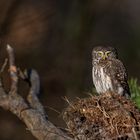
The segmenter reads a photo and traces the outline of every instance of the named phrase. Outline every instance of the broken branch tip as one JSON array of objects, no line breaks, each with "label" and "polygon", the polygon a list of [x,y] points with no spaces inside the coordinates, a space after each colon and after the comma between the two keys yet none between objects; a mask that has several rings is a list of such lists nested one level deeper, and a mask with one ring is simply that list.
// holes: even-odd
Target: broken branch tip
[{"label": "broken branch tip", "polygon": [[9,50],[13,49],[8,43],[7,46],[7,50]]}]

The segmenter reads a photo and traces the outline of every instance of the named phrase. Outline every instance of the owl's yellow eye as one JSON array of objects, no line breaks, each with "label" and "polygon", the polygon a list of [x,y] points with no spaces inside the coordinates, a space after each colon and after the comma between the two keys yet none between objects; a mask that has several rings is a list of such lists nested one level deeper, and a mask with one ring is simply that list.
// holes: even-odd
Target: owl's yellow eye
[{"label": "owl's yellow eye", "polygon": [[101,51],[99,51],[97,52],[98,56],[103,57],[104,53]]},{"label": "owl's yellow eye", "polygon": [[110,55],[111,51],[106,51],[105,54],[106,58],[107,57]]}]

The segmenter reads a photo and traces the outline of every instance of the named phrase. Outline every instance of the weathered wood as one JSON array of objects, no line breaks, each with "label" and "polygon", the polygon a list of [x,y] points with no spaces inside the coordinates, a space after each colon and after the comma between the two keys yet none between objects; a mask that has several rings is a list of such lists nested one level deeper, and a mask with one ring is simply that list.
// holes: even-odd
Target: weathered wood
[{"label": "weathered wood", "polygon": [[30,75],[26,77],[30,83],[30,89],[27,98],[28,104],[23,98],[23,97],[18,94],[18,71],[16,66],[15,61],[14,51],[12,47],[8,45],[7,48],[7,50],[9,58],[9,69],[11,80],[11,88],[9,92],[7,93],[6,94],[3,84],[2,86],[2,81],[0,78],[0,107],[2,107],[2,108],[10,111],[14,114],[22,121],[26,124],[27,128],[32,134],[35,137],[39,140],[54,140],[52,139],[59,140],[73,140],[69,136],[54,125],[50,122],[46,116],[44,109],[37,96],[38,93],[39,95],[39,90],[40,84],[39,77],[36,71],[35,70],[31,70],[29,74]]}]

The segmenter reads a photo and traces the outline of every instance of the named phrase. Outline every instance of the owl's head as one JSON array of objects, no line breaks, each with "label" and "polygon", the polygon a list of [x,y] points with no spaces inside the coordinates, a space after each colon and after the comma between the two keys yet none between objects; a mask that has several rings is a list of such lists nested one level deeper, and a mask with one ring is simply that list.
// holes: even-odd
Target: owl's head
[{"label": "owl's head", "polygon": [[103,47],[105,46],[96,46],[98,47],[94,47],[92,53],[93,62],[95,59],[95,61],[104,60],[108,60],[114,58],[118,58],[117,50],[115,48],[108,46]]}]

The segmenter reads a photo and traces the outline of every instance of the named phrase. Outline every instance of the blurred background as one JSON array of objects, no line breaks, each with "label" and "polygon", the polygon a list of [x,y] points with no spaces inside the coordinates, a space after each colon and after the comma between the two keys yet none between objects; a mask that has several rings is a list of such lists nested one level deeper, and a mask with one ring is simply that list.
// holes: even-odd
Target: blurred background
[{"label": "blurred background", "polygon": [[[65,127],[61,114],[55,112],[54,109],[60,112],[68,105],[63,99],[64,95],[71,101],[76,97],[86,97],[93,87],[91,73],[91,52],[93,47],[97,45],[110,45],[117,48],[119,53],[120,58],[124,63],[128,71],[129,77],[135,77],[140,79],[140,38],[140,0],[116,0],[118,1],[110,0],[19,0],[0,0],[0,64],[2,64],[6,56],[7,58],[6,49],[6,43],[10,44],[15,49],[17,65],[22,69],[27,68],[35,68],[38,72],[40,76],[42,88],[42,92],[40,96],[40,99],[46,110],[49,116],[50,121],[61,127]],[[0,140],[35,140],[35,139],[26,128],[26,126],[14,115],[0,108]],[[20,93],[24,96],[28,93],[25,86],[21,83]],[[9,87],[9,78],[6,78],[5,83],[8,90]]]}]

